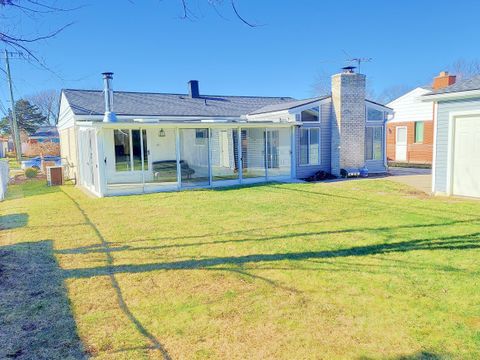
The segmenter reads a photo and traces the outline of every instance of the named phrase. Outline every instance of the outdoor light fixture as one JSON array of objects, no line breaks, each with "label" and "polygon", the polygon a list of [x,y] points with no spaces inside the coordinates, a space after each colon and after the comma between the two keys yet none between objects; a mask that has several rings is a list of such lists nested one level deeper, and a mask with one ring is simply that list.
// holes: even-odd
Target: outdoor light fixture
[{"label": "outdoor light fixture", "polygon": [[163,128],[159,130],[158,136],[161,137],[165,137],[165,131],[163,129]]}]

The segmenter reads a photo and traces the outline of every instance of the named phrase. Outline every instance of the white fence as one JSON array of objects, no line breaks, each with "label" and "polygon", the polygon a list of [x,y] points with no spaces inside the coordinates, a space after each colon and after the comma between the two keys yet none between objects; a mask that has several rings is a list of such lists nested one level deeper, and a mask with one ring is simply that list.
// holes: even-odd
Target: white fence
[{"label": "white fence", "polygon": [[9,167],[8,162],[1,160],[0,161],[0,201],[2,201],[5,197],[6,192],[7,190],[7,186],[9,179]]}]

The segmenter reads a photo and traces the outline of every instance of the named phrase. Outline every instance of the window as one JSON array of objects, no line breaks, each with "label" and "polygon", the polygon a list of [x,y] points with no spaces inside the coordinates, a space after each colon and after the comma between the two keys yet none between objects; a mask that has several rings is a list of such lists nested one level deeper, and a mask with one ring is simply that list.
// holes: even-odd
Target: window
[{"label": "window", "polygon": [[423,143],[424,139],[424,122],[415,122],[415,143]]},{"label": "window", "polygon": [[373,108],[368,107],[367,110],[367,121],[383,121],[384,119],[384,112]]},{"label": "window", "polygon": [[307,110],[302,111],[301,114],[301,121],[304,122],[318,122],[320,117],[319,114],[319,108],[318,106]]},{"label": "window", "polygon": [[207,137],[208,139],[208,129],[196,129],[195,134],[195,144],[198,145],[204,145],[206,142]]},{"label": "window", "polygon": [[300,161],[300,165],[320,165],[320,128],[301,128],[300,131],[300,155],[299,153]]},{"label": "window", "polygon": [[375,127],[367,127],[366,130],[365,144],[366,160],[383,160],[383,127],[379,126]]},{"label": "window", "polygon": [[114,130],[115,165],[116,171],[123,171],[142,170],[142,139],[143,141],[143,159],[144,169],[148,168],[148,155],[146,149],[147,148],[146,141],[146,131],[142,129],[142,133],[138,130],[133,130],[124,129],[120,130]]}]

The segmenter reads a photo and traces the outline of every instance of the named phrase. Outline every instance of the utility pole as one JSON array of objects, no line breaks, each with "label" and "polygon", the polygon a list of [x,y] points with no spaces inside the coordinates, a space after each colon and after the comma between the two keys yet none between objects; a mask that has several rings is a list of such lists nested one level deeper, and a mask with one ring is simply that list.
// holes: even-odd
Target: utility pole
[{"label": "utility pole", "polygon": [[14,141],[16,156],[18,162],[20,162],[22,154],[21,144],[16,115],[15,105],[13,93],[13,87],[12,83],[11,76],[9,61],[9,52],[5,49],[6,70],[9,86],[11,105],[11,119],[12,137]]}]

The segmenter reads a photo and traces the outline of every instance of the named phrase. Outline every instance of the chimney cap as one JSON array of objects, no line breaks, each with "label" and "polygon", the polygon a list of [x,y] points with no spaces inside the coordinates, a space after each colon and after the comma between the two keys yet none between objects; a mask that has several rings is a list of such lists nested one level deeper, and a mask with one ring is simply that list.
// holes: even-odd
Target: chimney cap
[{"label": "chimney cap", "polygon": [[354,73],[354,72],[356,68],[355,66],[344,66],[346,67],[342,67],[343,73]]},{"label": "chimney cap", "polygon": [[104,78],[112,79],[113,78],[113,74],[115,73],[112,72],[104,72],[101,74],[105,77]]},{"label": "chimney cap", "polygon": [[448,76],[449,74],[449,72],[447,71],[441,71],[439,74],[439,76]]}]

